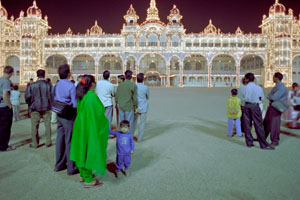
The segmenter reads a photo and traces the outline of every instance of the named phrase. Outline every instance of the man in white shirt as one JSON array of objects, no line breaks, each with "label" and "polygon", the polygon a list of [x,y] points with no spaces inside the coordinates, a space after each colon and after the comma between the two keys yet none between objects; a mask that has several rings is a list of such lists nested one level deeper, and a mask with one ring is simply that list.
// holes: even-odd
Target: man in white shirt
[{"label": "man in white shirt", "polygon": [[135,116],[135,128],[136,128],[138,123],[138,119],[140,119],[139,121],[138,132],[138,136],[137,141],[139,142],[143,141],[144,134],[144,130],[146,122],[147,114],[149,107],[148,101],[149,97],[149,90],[147,86],[143,84],[144,79],[144,75],[143,73],[139,73],[137,76],[137,99],[138,103],[137,112]]},{"label": "man in white shirt", "polygon": [[260,99],[264,99],[264,96],[262,88],[254,83],[255,77],[253,73],[247,73],[245,76],[246,82],[247,84],[245,88],[243,96],[245,101],[244,112],[243,120],[245,135],[246,145],[249,147],[253,147],[253,139],[251,131],[253,122],[255,129],[257,135],[257,139],[260,145],[261,149],[272,150],[274,150],[274,147],[267,143],[263,124],[262,115],[259,105]]},{"label": "man in white shirt", "polygon": [[110,125],[111,126],[113,114],[113,106],[112,97],[116,96],[115,95],[114,89],[114,85],[113,84],[109,82],[110,72],[107,70],[103,72],[103,76],[104,80],[101,80],[97,82],[96,91],[96,93],[103,104],[105,108],[105,114],[109,121]]}]

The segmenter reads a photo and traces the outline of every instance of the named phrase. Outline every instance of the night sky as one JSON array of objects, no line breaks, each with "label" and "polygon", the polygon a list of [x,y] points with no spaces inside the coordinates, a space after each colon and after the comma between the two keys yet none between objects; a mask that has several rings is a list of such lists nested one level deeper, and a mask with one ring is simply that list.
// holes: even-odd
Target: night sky
[{"label": "night sky", "polygon": [[[263,14],[268,14],[270,6],[274,4],[275,0],[156,0],[160,18],[163,22],[167,23],[167,16],[175,3],[183,16],[183,24],[188,33],[194,32],[195,33],[201,32],[207,25],[210,18],[212,19],[215,26],[225,33],[234,32],[238,26],[247,33],[261,33],[258,27],[261,23]],[[150,0],[37,0],[37,5],[42,11],[43,17],[48,14],[49,24],[52,28],[49,33],[65,33],[69,27],[76,33],[85,33],[87,29],[94,25],[95,20],[98,20],[98,23],[106,33],[119,33],[124,21],[123,17],[132,3],[140,18],[138,22],[140,24],[145,21],[147,10],[149,6]],[[21,10],[26,11],[28,7],[32,5],[33,0],[1,0],[3,5],[8,12],[9,16],[13,15],[17,18]],[[280,0],[280,3],[284,4],[287,10],[291,7],[294,11],[294,15],[299,17],[300,11],[300,0]]]}]

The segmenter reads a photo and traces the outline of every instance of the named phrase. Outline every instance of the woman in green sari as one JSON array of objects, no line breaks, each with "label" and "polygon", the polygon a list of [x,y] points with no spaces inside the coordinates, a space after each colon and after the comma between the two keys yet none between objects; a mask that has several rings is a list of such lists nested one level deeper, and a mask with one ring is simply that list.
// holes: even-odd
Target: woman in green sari
[{"label": "woman in green sari", "polygon": [[109,122],[105,115],[105,108],[94,91],[96,85],[94,76],[89,75],[84,75],[81,80],[76,89],[77,105],[77,116],[74,125],[71,145],[70,160],[74,161],[80,172],[80,181],[84,183],[84,187],[95,187],[103,184],[98,179],[94,179],[93,172],[100,175],[104,175],[106,171],[106,150],[108,142],[109,130]]}]

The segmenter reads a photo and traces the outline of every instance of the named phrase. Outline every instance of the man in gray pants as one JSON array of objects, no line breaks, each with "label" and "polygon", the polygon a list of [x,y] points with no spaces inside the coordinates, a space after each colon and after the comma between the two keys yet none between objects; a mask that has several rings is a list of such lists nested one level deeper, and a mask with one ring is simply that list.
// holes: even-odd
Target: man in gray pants
[{"label": "man in gray pants", "polygon": [[277,146],[279,145],[280,135],[280,131],[281,117],[282,113],[277,110],[272,106],[272,102],[278,101],[285,102],[288,93],[287,89],[283,83],[281,82],[284,76],[280,73],[278,72],[274,74],[273,79],[274,83],[276,83],[276,86],[272,89],[267,98],[269,99],[270,103],[269,107],[268,107],[266,115],[263,124],[264,122],[264,127],[265,133],[267,138],[270,133],[270,138],[273,146]]},{"label": "man in gray pants", "polygon": [[113,104],[112,99],[115,95],[114,89],[114,85],[113,84],[109,82],[110,72],[107,70],[103,72],[103,76],[104,80],[101,80],[97,82],[96,91],[96,93],[103,104],[105,108],[105,116],[108,118],[110,126],[111,128],[111,125],[113,117]]},{"label": "man in gray pants", "polygon": [[138,111],[135,116],[135,128],[137,127],[138,123],[138,119],[140,119],[139,125],[138,128],[138,142],[144,141],[143,140],[144,134],[144,130],[146,122],[147,114],[149,107],[148,101],[149,97],[149,90],[147,86],[143,84],[144,79],[144,75],[143,73],[139,73],[137,76],[137,95],[138,107]]}]

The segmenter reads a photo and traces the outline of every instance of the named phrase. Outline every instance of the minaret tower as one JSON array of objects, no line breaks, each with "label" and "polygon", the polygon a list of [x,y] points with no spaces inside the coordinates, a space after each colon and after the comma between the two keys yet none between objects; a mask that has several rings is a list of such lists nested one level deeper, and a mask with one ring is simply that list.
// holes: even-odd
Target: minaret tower
[{"label": "minaret tower", "polygon": [[6,25],[8,21],[7,16],[8,18],[8,14],[6,10],[2,5],[1,0],[0,1],[0,76],[2,76],[3,70],[4,64],[5,66],[4,49],[4,45],[5,41],[4,36],[5,36],[4,32]]},{"label": "minaret tower", "polygon": [[125,22],[126,20],[126,25],[137,25],[137,20],[138,22],[139,17],[136,13],[135,9],[134,9],[132,4],[131,3],[130,7],[127,12],[125,16],[124,17]]},{"label": "minaret tower", "polygon": [[279,3],[279,0],[275,0],[275,3],[270,7],[269,12],[269,16],[264,15],[263,18],[262,23],[260,26],[262,33],[268,36],[268,57],[265,63],[265,72],[264,76],[265,80],[265,87],[271,87],[274,85],[272,77],[277,72],[281,72],[284,76],[283,82],[289,87],[292,83],[292,53],[291,49],[292,43],[292,29],[291,29],[294,17],[291,8],[287,15],[285,5]]},{"label": "minaret tower", "polygon": [[147,9],[147,16],[146,21],[160,21],[158,10],[156,6],[156,2],[155,0],[151,0],[150,4],[150,8]]},{"label": "minaret tower", "polygon": [[21,18],[20,22],[21,26],[21,84],[25,84],[31,78],[36,78],[36,70],[44,68],[43,63],[43,55],[42,51],[43,47],[43,39],[48,35],[48,31],[50,28],[48,25],[48,17],[42,18],[42,11],[38,7],[36,1],[34,0],[32,6],[27,9],[27,16],[22,18]]}]

